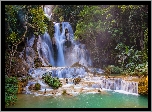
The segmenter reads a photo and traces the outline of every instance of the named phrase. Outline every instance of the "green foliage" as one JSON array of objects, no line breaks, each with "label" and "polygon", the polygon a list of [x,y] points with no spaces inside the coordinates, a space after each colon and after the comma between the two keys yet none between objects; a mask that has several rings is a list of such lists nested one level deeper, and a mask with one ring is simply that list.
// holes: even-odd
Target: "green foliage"
[{"label": "green foliage", "polygon": [[[5,5],[5,35],[6,41],[9,45],[10,43],[14,44],[20,42],[18,41],[23,41],[22,38],[22,36],[26,37],[34,33],[36,35],[40,35],[44,33],[47,29],[47,26],[45,22],[45,16],[42,8],[38,5]],[[27,32],[25,35],[26,30],[25,26],[27,26]]]},{"label": "green foliage", "polygon": [[[91,34],[102,32],[105,32],[109,27],[110,29],[110,25],[108,21],[111,19],[112,15],[109,13],[108,12],[109,9],[110,11],[113,6],[108,6],[104,8],[101,6],[102,7],[96,6],[84,6],[84,8],[80,13],[79,15],[81,19],[78,22],[76,27],[75,38],[78,39],[79,37],[83,37],[84,38],[90,36],[92,36]],[[96,35],[92,35],[94,36]],[[93,38],[95,37],[91,37]],[[114,20],[113,21],[114,23]]]},{"label": "green foliage", "polygon": [[42,78],[44,81],[46,83],[54,89],[57,89],[62,86],[62,84],[59,79],[60,78],[54,77],[52,77],[51,74],[47,73],[45,74],[43,74]]},{"label": "green foliage", "polygon": [[38,7],[34,8],[31,8],[29,11],[29,15],[33,18],[29,20],[31,21],[31,23],[31,25],[32,23],[35,28],[34,34],[36,35],[40,35],[44,33],[47,29],[47,26],[44,21],[45,21],[45,18],[44,13],[42,7],[41,9],[39,5]]},{"label": "green foliage", "polygon": [[132,45],[132,47],[127,46],[122,43],[119,43],[116,47],[115,49],[119,50],[119,52],[117,56],[119,60],[119,62],[123,68],[124,66],[125,70],[126,68],[128,72],[134,72],[134,70],[140,70],[140,69],[145,67],[148,62],[147,62],[148,60],[145,62],[144,56],[142,52],[134,49]]},{"label": "green foliage", "polygon": [[6,74],[5,76],[5,106],[8,106],[14,104],[17,100],[17,96],[16,96],[18,89],[18,81],[16,77],[8,77]]},{"label": "green foliage", "polygon": [[5,5],[5,40],[6,52],[5,56],[6,64],[5,62],[6,70],[5,68],[6,74],[7,75],[13,75],[11,71],[14,66],[15,66],[14,61],[11,60],[14,58],[15,53],[17,53],[17,49],[19,44],[22,42],[26,43],[26,37],[30,37],[34,33],[36,35],[40,35],[47,31],[47,21],[42,8],[40,5]]},{"label": "green foliage", "polygon": [[108,65],[110,66],[104,67],[104,68],[105,73],[104,71],[105,75],[109,77],[111,75],[111,71],[112,67],[115,67],[112,65]]},{"label": "green foliage", "polygon": [[21,25],[22,25],[19,20],[18,17],[18,13],[20,9],[20,7],[11,5],[5,5],[5,34],[6,42],[14,44],[15,43],[19,41],[20,41],[22,35],[24,34],[21,34],[25,31],[24,28],[21,30]]},{"label": "green foliage", "polygon": [[[147,61],[148,57],[148,42],[148,34],[148,6],[146,5],[98,5],[94,6],[84,6],[84,8],[80,13],[79,15],[80,19],[77,24],[75,34],[75,39],[79,39],[81,40],[83,39],[86,43],[89,49],[89,50],[93,52],[91,54],[93,58],[96,58],[98,55],[94,53],[100,52],[97,54],[101,54],[98,60],[100,60],[100,65],[104,65],[103,64],[107,65],[112,64],[117,65],[117,58],[114,57],[117,55],[117,50],[112,49],[117,45],[117,44],[121,42],[123,43],[130,48],[132,46],[134,46],[135,53],[137,50],[143,52],[144,56],[144,60]],[[132,52],[131,49],[129,52]],[[136,60],[136,57],[133,59]],[[97,63],[96,61],[95,66]]]},{"label": "green foliage", "polygon": [[79,14],[81,10],[83,10],[84,5],[56,5],[54,9],[53,10],[53,16],[52,16],[55,21],[59,22],[66,21],[70,22],[70,23],[72,26],[74,31],[75,31],[76,25],[79,19]]},{"label": "green foliage", "polygon": [[112,67],[111,72],[111,74],[121,74],[122,70],[122,69],[117,66],[113,66],[115,67]]},{"label": "green foliage", "polygon": [[35,90],[40,90],[41,89],[41,85],[38,83],[36,83],[34,87]]}]

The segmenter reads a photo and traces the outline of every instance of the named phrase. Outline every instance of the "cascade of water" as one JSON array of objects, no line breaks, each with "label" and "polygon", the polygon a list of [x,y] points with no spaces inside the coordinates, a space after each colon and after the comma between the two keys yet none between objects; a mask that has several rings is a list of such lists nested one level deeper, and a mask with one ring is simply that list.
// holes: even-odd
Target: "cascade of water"
[{"label": "cascade of water", "polygon": [[73,67],[69,67],[67,68],[63,68],[55,70],[50,71],[52,72],[52,76],[54,77],[63,78],[74,78],[80,76],[78,77],[83,77],[88,74],[86,73],[84,68]]},{"label": "cascade of water", "polygon": [[[52,42],[48,33],[44,32],[46,33],[38,39],[37,47],[40,59],[41,59],[43,65],[46,66],[50,64],[53,66],[61,67],[68,66],[68,67],[72,65],[77,62],[78,62],[82,65],[87,66],[91,66],[92,64],[90,57],[89,52],[85,47],[85,45],[78,42],[74,40],[74,37],[72,28],[69,22],[62,22],[62,30],[60,33],[60,23],[55,23],[54,28],[55,26],[55,34],[54,32],[55,42],[56,47],[53,51],[52,44]],[[68,41],[71,43],[69,47],[66,46],[65,29],[69,29],[68,30],[70,37]],[[34,37],[27,42],[28,44],[28,46],[32,46],[34,41]],[[55,56],[54,52],[58,53],[55,55],[57,56],[56,60],[54,60]],[[57,51],[54,51],[55,50]]]},{"label": "cascade of water", "polygon": [[63,49],[63,40],[64,42],[63,38],[63,34],[64,33],[60,34],[60,25],[61,24],[57,23],[55,25],[55,36],[56,42],[58,53],[57,57],[58,55],[57,60],[57,64],[58,68],[60,66],[65,66],[64,58]]},{"label": "cascade of water", "polygon": [[138,83],[136,82],[127,81],[123,81],[122,83],[123,85],[122,86],[122,90],[132,93],[138,93]]},{"label": "cascade of water", "polygon": [[120,78],[117,78],[107,79],[103,77],[99,79],[92,78],[97,81],[97,80],[100,81],[94,84],[92,84],[92,87],[95,88],[99,88],[111,90],[118,91],[118,92],[123,91],[125,92],[138,94],[138,83],[137,82],[127,81]]},{"label": "cascade of water", "polygon": [[40,59],[41,57],[42,63],[45,67],[46,66],[51,64],[52,66],[56,65],[54,63],[54,57],[53,59],[54,52],[53,54],[52,43],[49,35],[46,31],[43,36],[39,37],[37,45],[38,52]]},{"label": "cascade of water", "polygon": [[[86,66],[91,66],[91,61],[90,57],[89,52],[85,47],[85,45],[77,42],[74,40],[73,31],[71,25],[70,26],[69,22],[62,22],[62,32],[60,32],[60,23],[56,23],[55,26],[55,36],[57,48],[58,52],[56,66],[70,66],[77,62],[78,62],[83,65]],[[68,29],[68,32],[70,36],[69,35],[69,40],[67,41],[65,35],[65,29]],[[66,43],[69,42],[70,44],[70,46],[66,46]]]}]

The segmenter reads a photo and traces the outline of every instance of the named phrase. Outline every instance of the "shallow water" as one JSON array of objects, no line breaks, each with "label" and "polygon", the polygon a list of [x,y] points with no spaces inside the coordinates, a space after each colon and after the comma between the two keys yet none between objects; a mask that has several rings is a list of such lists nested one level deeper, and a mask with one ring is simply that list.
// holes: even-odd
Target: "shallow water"
[{"label": "shallow water", "polygon": [[26,94],[18,94],[18,100],[14,106],[10,106],[9,108],[148,108],[148,97],[143,96],[139,95],[124,94],[111,91],[107,91],[108,94],[99,94],[101,93],[95,94],[80,94],[76,96],[58,96],[54,97],[50,96],[37,96]]}]

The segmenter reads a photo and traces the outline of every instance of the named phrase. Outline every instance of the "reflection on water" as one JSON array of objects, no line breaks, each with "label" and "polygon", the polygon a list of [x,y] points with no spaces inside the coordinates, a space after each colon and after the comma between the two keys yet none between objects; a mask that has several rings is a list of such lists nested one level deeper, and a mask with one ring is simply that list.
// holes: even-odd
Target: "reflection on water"
[{"label": "reflection on water", "polygon": [[148,108],[148,99],[147,97],[132,95],[128,95],[109,91],[108,94],[82,94],[75,96],[66,96],[68,95],[62,96],[53,97],[51,96],[36,96],[32,95],[20,94],[18,96],[18,101],[15,103],[17,104],[8,108]]}]

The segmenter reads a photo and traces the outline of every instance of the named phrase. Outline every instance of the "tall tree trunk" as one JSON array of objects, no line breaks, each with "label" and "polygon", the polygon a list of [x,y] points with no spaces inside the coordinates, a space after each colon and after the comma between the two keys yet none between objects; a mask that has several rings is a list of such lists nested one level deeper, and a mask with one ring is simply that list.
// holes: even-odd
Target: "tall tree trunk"
[{"label": "tall tree trunk", "polygon": [[33,46],[32,46],[35,51],[37,51],[37,44],[39,36],[37,34],[35,37]]},{"label": "tall tree trunk", "polygon": [[37,62],[39,55],[38,57],[37,44],[39,36],[37,34],[35,37],[33,46],[32,46],[34,50],[36,55],[35,54],[34,61],[34,67],[36,67],[35,63],[36,64],[35,62]]}]

